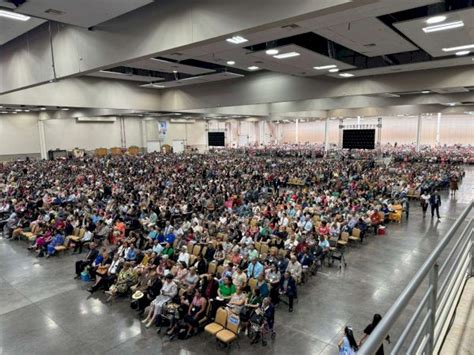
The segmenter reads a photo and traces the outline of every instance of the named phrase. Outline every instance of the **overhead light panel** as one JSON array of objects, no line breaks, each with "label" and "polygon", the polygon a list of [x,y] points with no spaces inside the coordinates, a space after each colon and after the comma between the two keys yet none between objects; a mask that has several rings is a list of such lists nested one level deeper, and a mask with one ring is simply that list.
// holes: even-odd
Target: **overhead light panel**
[{"label": "overhead light panel", "polygon": [[432,24],[436,24],[445,21],[447,17],[443,15],[438,15],[440,16],[435,16],[430,18],[426,20],[426,23],[431,25]]},{"label": "overhead light panel", "polygon": [[257,66],[249,66],[247,69],[253,71],[261,69]]},{"label": "overhead light panel", "polygon": [[235,61],[230,60],[232,61],[227,61],[226,64],[229,65],[235,65]]},{"label": "overhead light panel", "polygon": [[235,44],[240,44],[248,41],[247,39],[241,36],[234,36],[230,38],[227,38],[226,40],[227,42]]},{"label": "overhead light panel", "polygon": [[420,92],[423,94],[428,94],[431,92],[429,90],[425,90]]},{"label": "overhead light panel", "polygon": [[41,107],[40,109],[41,111],[45,111],[46,109],[46,107]]},{"label": "overhead light panel", "polygon": [[63,111],[67,111],[70,109],[65,107],[60,109]]},{"label": "overhead light panel", "polygon": [[288,52],[286,53],[279,54],[272,56],[275,58],[280,59],[284,59],[298,56],[301,55],[297,52]]},{"label": "overhead light panel", "polygon": [[469,50],[465,50],[463,51],[459,51],[454,54],[457,56],[462,56],[467,55],[471,52]]},{"label": "overhead light panel", "polygon": [[330,72],[334,73],[339,71],[339,69],[337,68],[331,68],[333,69],[329,69],[329,73]]},{"label": "overhead light panel", "polygon": [[276,49],[269,49],[264,52],[268,55],[276,55],[280,52]]},{"label": "overhead light panel", "polygon": [[316,70],[324,70],[328,69],[335,68],[338,66],[336,65],[333,64],[333,65],[318,66],[312,67]]},{"label": "overhead light panel", "polygon": [[466,45],[458,46],[454,47],[442,48],[442,51],[447,52],[456,51],[460,51],[474,48],[474,44],[468,44],[470,45]]},{"label": "overhead light panel", "polygon": [[15,20],[22,21],[27,21],[31,18],[28,16],[13,12],[4,10],[0,10],[0,17],[3,17]]},{"label": "overhead light panel", "polygon": [[459,28],[464,26],[464,22],[462,21],[453,21],[455,22],[442,23],[442,24],[425,27],[422,29],[425,33],[429,33],[434,32]]},{"label": "overhead light panel", "polygon": [[120,72],[111,71],[109,70],[100,70],[101,73],[111,74],[124,75],[128,75],[128,74]]},{"label": "overhead light panel", "polygon": [[354,74],[348,73],[341,73],[338,75],[345,78],[352,77],[354,76]]}]

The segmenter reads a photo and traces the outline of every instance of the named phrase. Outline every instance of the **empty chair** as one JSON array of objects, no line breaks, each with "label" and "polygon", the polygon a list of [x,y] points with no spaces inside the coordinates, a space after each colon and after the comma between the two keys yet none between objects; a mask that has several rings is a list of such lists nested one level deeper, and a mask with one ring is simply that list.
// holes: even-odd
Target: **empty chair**
[{"label": "empty chair", "polygon": [[204,330],[208,333],[212,335],[215,335],[220,331],[224,330],[225,327],[227,322],[227,311],[223,308],[219,308],[216,314],[215,321],[205,326]]}]

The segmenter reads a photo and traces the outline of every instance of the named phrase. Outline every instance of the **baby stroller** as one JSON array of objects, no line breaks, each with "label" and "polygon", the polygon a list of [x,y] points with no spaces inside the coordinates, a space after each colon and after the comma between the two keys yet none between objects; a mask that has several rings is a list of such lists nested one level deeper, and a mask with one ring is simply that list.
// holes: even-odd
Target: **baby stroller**
[{"label": "baby stroller", "polygon": [[249,337],[252,338],[251,344],[256,344],[261,340],[263,346],[267,346],[266,338],[269,333],[272,340],[276,338],[276,333],[273,328],[273,321],[266,320],[260,309],[256,309],[253,313],[250,318]]}]

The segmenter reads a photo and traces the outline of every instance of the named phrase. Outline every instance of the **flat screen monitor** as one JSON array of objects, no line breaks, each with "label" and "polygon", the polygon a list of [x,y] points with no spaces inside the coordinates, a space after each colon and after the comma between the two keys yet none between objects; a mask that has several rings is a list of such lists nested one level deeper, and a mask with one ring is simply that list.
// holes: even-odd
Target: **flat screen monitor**
[{"label": "flat screen monitor", "polygon": [[344,129],[343,132],[343,149],[375,149],[375,129]]},{"label": "flat screen monitor", "polygon": [[225,133],[223,132],[208,132],[208,142],[209,146],[219,146],[224,147],[225,145]]}]

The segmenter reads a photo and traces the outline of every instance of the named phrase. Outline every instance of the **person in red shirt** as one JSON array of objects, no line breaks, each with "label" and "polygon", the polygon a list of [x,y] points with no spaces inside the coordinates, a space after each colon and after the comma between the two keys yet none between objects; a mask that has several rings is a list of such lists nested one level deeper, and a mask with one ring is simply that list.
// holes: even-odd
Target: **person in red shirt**
[{"label": "person in red shirt", "polygon": [[370,216],[371,224],[374,229],[374,231],[377,235],[377,232],[378,228],[382,221],[381,217],[378,210],[376,209],[372,215]]}]

